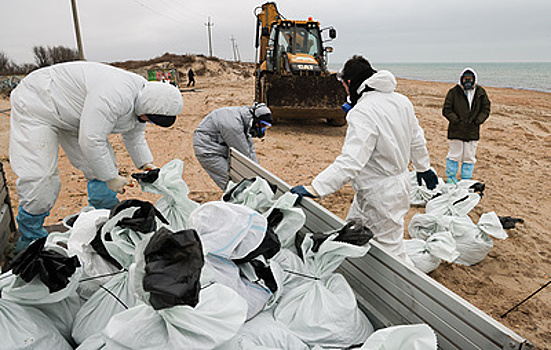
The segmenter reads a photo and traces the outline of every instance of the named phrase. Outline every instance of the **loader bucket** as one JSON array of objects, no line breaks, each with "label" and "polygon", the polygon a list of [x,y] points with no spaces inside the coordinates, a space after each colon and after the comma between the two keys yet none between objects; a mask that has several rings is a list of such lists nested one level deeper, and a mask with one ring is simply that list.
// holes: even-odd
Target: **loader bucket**
[{"label": "loader bucket", "polygon": [[259,100],[266,103],[271,110],[275,121],[285,118],[302,119],[306,119],[325,118],[329,124],[338,126],[346,124],[345,115],[340,106],[346,101],[346,93],[342,85],[336,78],[334,74],[329,76],[279,76],[267,74],[261,78],[257,91],[262,96],[257,96],[257,101]]}]

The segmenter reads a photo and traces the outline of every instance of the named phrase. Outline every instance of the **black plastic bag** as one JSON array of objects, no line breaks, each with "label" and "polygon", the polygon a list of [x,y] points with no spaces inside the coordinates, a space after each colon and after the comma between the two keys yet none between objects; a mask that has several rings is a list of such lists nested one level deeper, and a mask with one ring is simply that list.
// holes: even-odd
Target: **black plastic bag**
[{"label": "black plastic bag", "polygon": [[[137,232],[148,233],[155,231],[157,229],[156,224],[155,217],[159,218],[164,223],[168,224],[168,221],[164,217],[152,203],[135,199],[121,201],[111,209],[109,217],[111,219],[124,209],[132,207],[140,207],[132,215],[132,217],[123,218],[117,222],[116,226],[129,228]],[[97,231],[96,235],[90,244],[94,250],[108,262],[115,266],[119,270],[123,268],[119,262],[110,255],[103,242],[102,237],[102,227],[99,227]],[[106,232],[103,239],[106,241],[112,241],[111,234],[110,232]]]},{"label": "black plastic bag", "polygon": [[59,291],[66,287],[69,282],[69,277],[75,273],[77,267],[81,266],[80,262],[76,256],[68,257],[61,254],[55,251],[47,250],[43,250],[47,237],[43,237],[33,242],[25,249],[18,254],[10,263],[8,269],[28,283],[30,282],[38,275],[40,279],[48,288],[50,293]]},{"label": "black plastic bag", "polygon": [[256,249],[252,251],[244,257],[240,259],[233,259],[233,262],[237,264],[248,262],[261,255],[265,258],[268,259],[272,258],[281,248],[281,244],[278,237],[275,233],[271,227],[268,227],[265,235],[262,242]]},{"label": "black plastic bag", "polygon": [[[100,226],[97,230],[96,234],[93,240],[90,242],[90,246],[105,260],[114,266],[119,270],[123,268],[121,264],[114,258],[110,255],[101,238],[102,226]],[[107,241],[112,241],[111,234],[107,232],[104,239]]]},{"label": "black plastic bag", "polygon": [[161,169],[156,168],[158,169],[153,169],[145,172],[139,173],[135,173],[131,175],[132,177],[133,178],[140,182],[148,183],[152,183],[156,181],[158,179],[159,175]]},{"label": "black plastic bag", "polygon": [[137,232],[147,233],[155,231],[157,230],[155,217],[159,218],[164,223],[168,225],[169,223],[163,215],[152,203],[135,199],[131,199],[129,200],[125,200],[117,204],[111,209],[109,218],[113,218],[117,214],[126,208],[135,207],[139,207],[139,209],[134,212],[131,218],[123,218],[115,225],[122,227],[129,228]]},{"label": "black plastic bag", "polygon": [[192,229],[179,231],[175,233],[163,227],[153,235],[144,251],[145,263],[145,275],[142,283],[145,291],[150,293],[149,301],[152,307],[157,310],[172,307],[178,305],[188,305],[194,308],[199,301],[200,281],[201,270],[204,264],[204,258],[200,239],[196,231]]},{"label": "black plastic bag", "polygon": [[[312,252],[318,252],[320,247],[328,237],[338,232],[338,234],[334,241],[342,242],[359,246],[362,246],[368,243],[370,239],[374,236],[371,230],[365,226],[358,220],[350,220],[340,229],[324,233],[313,233],[311,238],[314,243],[312,247]],[[301,247],[306,235],[305,233],[298,232],[296,236],[295,243],[299,256],[302,258],[302,251]]]}]

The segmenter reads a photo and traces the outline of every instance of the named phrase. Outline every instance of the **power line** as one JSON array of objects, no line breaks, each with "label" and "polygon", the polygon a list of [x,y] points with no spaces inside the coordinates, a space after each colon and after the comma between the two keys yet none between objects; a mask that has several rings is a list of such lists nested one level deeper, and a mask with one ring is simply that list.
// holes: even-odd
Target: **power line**
[{"label": "power line", "polygon": [[197,12],[197,11],[192,10],[185,5],[185,4],[180,1],[176,0],[175,2],[180,6],[184,8],[184,10],[186,13],[190,13],[195,15],[198,17],[203,18],[208,15],[205,15],[207,14]]},{"label": "power line", "polygon": [[163,4],[162,6],[175,15],[179,17],[181,16],[187,18],[191,21],[200,21],[199,17],[200,18],[204,18],[206,16],[202,15],[199,15],[191,11],[187,11],[171,4],[169,1],[165,0],[160,0]]},{"label": "power line", "polygon": [[181,24],[186,23],[181,21],[180,21],[164,14],[155,9],[144,4],[136,0],[131,0],[135,3],[149,10],[154,12],[159,15],[177,23]]}]

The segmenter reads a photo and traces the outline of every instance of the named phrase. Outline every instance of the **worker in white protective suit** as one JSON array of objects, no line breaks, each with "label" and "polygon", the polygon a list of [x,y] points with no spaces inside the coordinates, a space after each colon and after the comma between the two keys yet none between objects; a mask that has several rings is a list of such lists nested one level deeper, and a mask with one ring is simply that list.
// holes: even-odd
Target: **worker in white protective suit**
[{"label": "worker in white protective suit", "polygon": [[110,208],[119,202],[116,195],[124,192],[124,187],[131,184],[130,180],[119,175],[114,152],[108,138],[109,134],[121,134],[125,147],[137,168],[144,170],[153,168],[153,157],[145,139],[146,121],[165,127],[171,126],[182,109],[183,103],[179,90],[171,85],[158,82],[149,82],[141,76],[108,65],[89,62],[72,62],[55,65],[37,70],[25,77],[11,95],[10,163],[14,172],[18,177],[16,184],[19,198],[18,225],[21,236],[16,247],[16,252],[21,250],[34,240],[48,234],[42,225],[58,196],[61,185],[58,170],[58,148],[62,147],[72,165],[81,170],[88,181],[89,204],[96,208]]},{"label": "worker in white protective suit", "polygon": [[255,150],[253,138],[263,138],[267,128],[271,126],[272,118],[270,109],[263,103],[256,103],[252,106],[232,107],[226,107],[215,110],[208,114],[201,122],[196,129],[193,136],[193,145],[195,154],[200,164],[214,181],[222,190],[226,189],[229,164],[229,153],[231,146],[255,162],[258,162]]},{"label": "worker in white protective suit", "polygon": [[419,182],[424,180],[430,189],[435,188],[438,180],[436,175],[430,168],[430,161],[423,132],[414,113],[413,104],[404,96],[395,92],[396,78],[388,71],[375,71],[367,60],[360,56],[355,56],[346,62],[339,76],[348,94],[352,108],[347,114],[348,128],[342,151],[335,161],[315,178],[310,186],[296,186],[290,191],[300,196],[315,197],[324,197],[335,192],[349,181],[355,191],[355,196],[346,220],[359,219],[374,232],[374,239],[389,251],[413,266],[405,251],[403,242],[404,228],[404,218],[409,208],[409,198],[410,184],[408,166],[411,160],[417,172]]}]

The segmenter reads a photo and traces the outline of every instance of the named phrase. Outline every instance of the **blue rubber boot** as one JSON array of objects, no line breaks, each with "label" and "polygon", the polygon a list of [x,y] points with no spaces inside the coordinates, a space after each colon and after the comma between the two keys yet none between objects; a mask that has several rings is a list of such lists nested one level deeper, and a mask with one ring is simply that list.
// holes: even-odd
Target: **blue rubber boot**
[{"label": "blue rubber boot", "polygon": [[462,163],[461,172],[461,179],[463,180],[467,180],[471,179],[473,174],[474,168],[474,164],[468,163]]},{"label": "blue rubber boot", "polygon": [[120,202],[117,197],[117,193],[113,191],[108,188],[106,182],[98,180],[89,180],[87,185],[88,197],[88,204],[96,209],[110,209],[114,206]]},{"label": "blue rubber boot", "polygon": [[455,184],[459,181],[456,179],[456,175],[459,168],[459,162],[450,159],[446,159],[446,169],[447,181],[445,182]]},{"label": "blue rubber boot", "polygon": [[49,234],[43,226],[45,218],[51,213],[47,212],[42,214],[34,215],[27,212],[20,206],[16,219],[18,224],[18,229],[21,234],[16,245],[15,253],[18,253],[24,249],[32,242],[37,239],[44,237]]}]

